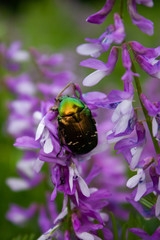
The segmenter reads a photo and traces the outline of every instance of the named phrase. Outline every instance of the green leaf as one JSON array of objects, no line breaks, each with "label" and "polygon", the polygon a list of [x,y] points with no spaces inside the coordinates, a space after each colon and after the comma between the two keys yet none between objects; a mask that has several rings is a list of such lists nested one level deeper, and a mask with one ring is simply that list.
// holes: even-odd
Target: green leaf
[{"label": "green leaf", "polygon": [[143,197],[143,198],[140,199],[140,203],[142,203],[142,204],[150,209],[151,208],[155,205],[157,197],[156,199],[156,196],[152,193],[148,194],[148,195]]},{"label": "green leaf", "polygon": [[118,231],[118,230],[115,217],[113,213],[111,211],[110,214],[112,222],[113,230],[114,240],[119,240]]},{"label": "green leaf", "polygon": [[126,234],[128,227],[128,223],[125,223],[124,225],[123,223],[121,235],[121,240],[126,240]]},{"label": "green leaf", "polygon": [[13,240],[35,240],[35,234],[30,234],[32,235],[28,235],[20,236],[20,235],[12,239]]}]

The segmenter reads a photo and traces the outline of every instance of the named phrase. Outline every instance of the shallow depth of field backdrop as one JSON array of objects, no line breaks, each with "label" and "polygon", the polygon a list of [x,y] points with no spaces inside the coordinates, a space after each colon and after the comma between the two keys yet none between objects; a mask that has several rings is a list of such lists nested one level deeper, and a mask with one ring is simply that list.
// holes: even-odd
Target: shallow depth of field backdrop
[{"label": "shallow depth of field backdrop", "polygon": [[[16,40],[22,41],[23,49],[34,47],[44,51],[46,50],[51,53],[67,53],[70,62],[74,58],[74,72],[82,79],[89,73],[89,70],[79,66],[79,62],[87,58],[78,55],[75,50],[78,45],[84,43],[84,38],[88,37],[93,38],[97,38],[112,21],[113,13],[110,14],[105,22],[99,26],[85,22],[85,20],[89,15],[98,11],[104,5],[105,1],[85,0],[36,0],[32,1],[22,0],[24,1],[16,0],[12,1],[0,0],[0,41],[8,44]],[[6,133],[6,121],[8,114],[8,110],[6,106],[6,102],[12,99],[12,95],[5,86],[1,73],[3,70],[0,65],[0,142],[0,191],[1,195],[0,206],[0,239],[4,240],[21,239],[26,235],[34,234],[35,240],[40,234],[36,216],[23,228],[17,227],[5,219],[5,215],[10,203],[13,202],[25,207],[27,207],[32,201],[43,202],[44,198],[43,194],[46,187],[43,183],[29,191],[13,192],[5,184],[7,177],[16,176],[15,165],[21,155],[21,151],[13,147],[13,139]],[[141,14],[154,22],[154,36],[149,36],[141,32],[136,26],[132,24],[127,11],[124,14],[125,25],[128,38],[127,40],[136,40],[148,47],[155,47],[160,45],[160,7],[159,0],[154,0],[154,8],[148,8],[140,5],[139,10]],[[104,91],[107,85],[107,90],[113,86],[120,85],[120,77],[122,73],[120,60],[113,73],[102,81],[96,87],[87,89],[83,86],[83,91],[90,91],[94,89]],[[148,227],[151,227],[150,220],[147,224],[131,206],[130,209],[135,217],[136,216],[138,220],[144,222],[140,225],[148,224]],[[147,75],[140,69],[141,77],[144,82]],[[132,234],[129,240],[139,238]],[[107,56],[105,53],[101,58],[107,61]],[[152,219],[152,223],[157,224],[156,220]],[[61,200],[58,207],[60,211],[61,208]],[[136,218],[135,219],[135,225],[129,227],[136,227]],[[105,88],[102,86],[105,82]],[[56,201],[60,200],[60,196]]]}]

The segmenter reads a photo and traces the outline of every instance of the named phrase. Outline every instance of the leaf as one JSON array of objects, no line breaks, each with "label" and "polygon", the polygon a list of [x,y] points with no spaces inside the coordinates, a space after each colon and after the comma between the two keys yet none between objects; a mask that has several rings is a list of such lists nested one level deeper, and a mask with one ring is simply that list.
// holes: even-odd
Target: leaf
[{"label": "leaf", "polygon": [[126,234],[128,227],[128,223],[124,223],[122,227],[121,238],[121,240],[126,240]]},{"label": "leaf", "polygon": [[113,230],[114,240],[119,240],[118,231],[118,230],[115,217],[113,213],[111,211],[110,214],[112,222]]},{"label": "leaf", "polygon": [[30,234],[32,235],[28,235],[20,236],[20,235],[12,239],[13,240],[35,240],[35,234]]}]

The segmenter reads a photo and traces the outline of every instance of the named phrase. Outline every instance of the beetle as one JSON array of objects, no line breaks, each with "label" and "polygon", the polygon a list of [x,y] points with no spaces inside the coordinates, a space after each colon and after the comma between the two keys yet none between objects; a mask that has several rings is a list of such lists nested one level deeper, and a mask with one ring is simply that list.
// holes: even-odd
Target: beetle
[{"label": "beetle", "polygon": [[[58,133],[61,146],[65,145],[72,153],[77,154],[85,154],[89,152],[97,146],[98,138],[97,132],[96,123],[89,108],[87,106],[79,97],[80,97],[80,92],[76,90],[76,85],[72,83],[69,83],[58,95],[55,102],[55,107],[52,108],[53,111],[58,110]],[[62,96],[61,98],[61,94],[71,85],[73,86],[76,97]],[[61,148],[59,152],[57,155],[61,152]],[[59,106],[57,106],[58,104],[59,102]]]}]

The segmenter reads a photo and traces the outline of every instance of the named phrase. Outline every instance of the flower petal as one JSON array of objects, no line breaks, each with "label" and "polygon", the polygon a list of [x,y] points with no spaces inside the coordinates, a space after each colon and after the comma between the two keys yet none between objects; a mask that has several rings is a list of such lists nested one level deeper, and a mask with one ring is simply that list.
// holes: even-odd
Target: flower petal
[{"label": "flower petal", "polygon": [[138,186],[136,195],[134,199],[136,202],[140,200],[140,199],[146,191],[147,190],[146,183],[144,180],[143,182],[139,183]]},{"label": "flower petal", "polygon": [[82,55],[95,57],[99,57],[101,53],[102,49],[102,46],[98,43],[86,43],[84,44],[83,44],[77,47],[76,52],[77,50],[77,53]]},{"label": "flower petal", "polygon": [[160,214],[160,195],[158,195],[155,208],[155,214],[157,218]]},{"label": "flower petal", "polygon": [[152,132],[154,137],[156,137],[158,132],[158,129],[159,127],[155,117],[153,117],[152,124]]},{"label": "flower petal", "polygon": [[128,180],[126,185],[128,188],[132,188],[136,186],[139,182],[141,176],[137,174],[135,175]]},{"label": "flower petal", "polygon": [[44,118],[45,117],[43,117],[38,126],[36,133],[35,140],[38,140],[41,136],[43,132],[45,127]]},{"label": "flower petal", "polygon": [[93,235],[89,233],[85,232],[80,233],[76,232],[77,237],[83,240],[94,240],[95,239]]},{"label": "flower petal", "polygon": [[9,178],[6,180],[6,184],[14,191],[19,191],[29,189],[30,187],[29,183],[25,180],[24,179],[16,178]]},{"label": "flower petal", "polygon": [[52,152],[54,148],[53,147],[53,146],[51,138],[50,138],[46,139],[46,140],[43,147],[45,153],[48,154]]},{"label": "flower petal", "polygon": [[92,58],[85,60],[80,63],[80,66],[82,66],[91,68],[103,71],[106,71],[107,69],[107,68],[105,63],[101,61],[96,59],[90,59]]},{"label": "flower petal", "polygon": [[72,192],[73,188],[73,183],[74,169],[71,167],[69,167],[69,184],[71,192]]},{"label": "flower petal", "polygon": [[87,76],[83,81],[83,85],[86,86],[93,86],[95,85],[102,79],[107,75],[107,73],[103,71],[98,70],[94,72]]},{"label": "flower petal", "polygon": [[40,144],[37,142],[36,142],[34,138],[28,136],[25,136],[17,138],[15,144],[14,142],[14,146],[25,149],[36,149],[40,148]]},{"label": "flower petal", "polygon": [[86,20],[88,22],[96,24],[100,24],[104,22],[107,16],[111,11],[114,5],[115,1],[116,0],[107,0],[107,1],[102,9],[96,13],[88,17]]},{"label": "flower petal", "polygon": [[133,156],[131,161],[130,166],[131,169],[135,169],[135,168],[137,165],[140,159],[141,154],[143,150],[143,146],[139,146],[141,147],[137,147],[137,151],[136,152]]},{"label": "flower petal", "polygon": [[90,192],[88,187],[86,183],[80,175],[78,178],[78,180],[79,186],[83,195],[87,197],[91,196],[90,195]]}]

